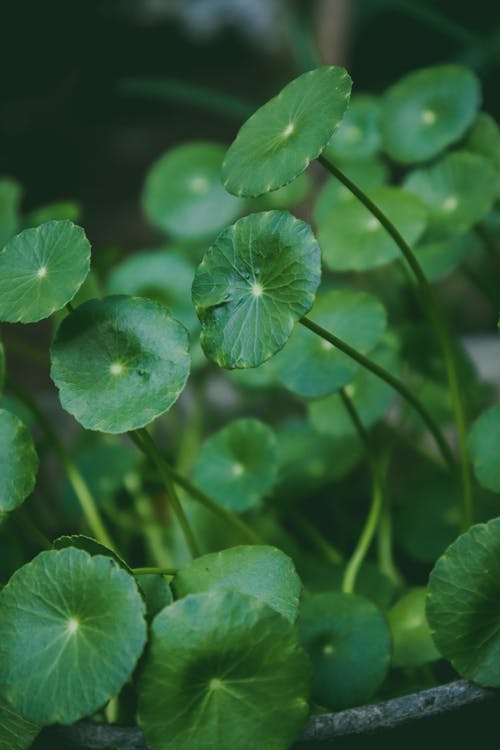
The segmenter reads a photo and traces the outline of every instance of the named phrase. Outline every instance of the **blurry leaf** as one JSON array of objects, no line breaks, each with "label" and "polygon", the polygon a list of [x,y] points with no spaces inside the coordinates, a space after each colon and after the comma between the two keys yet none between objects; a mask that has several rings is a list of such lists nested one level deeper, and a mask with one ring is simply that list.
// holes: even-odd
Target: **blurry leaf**
[{"label": "blurry leaf", "polygon": [[393,650],[392,665],[396,667],[417,667],[440,658],[440,654],[437,650],[432,639],[425,612],[426,587],[413,588],[402,596],[388,613],[388,619],[392,634],[393,642]]}]

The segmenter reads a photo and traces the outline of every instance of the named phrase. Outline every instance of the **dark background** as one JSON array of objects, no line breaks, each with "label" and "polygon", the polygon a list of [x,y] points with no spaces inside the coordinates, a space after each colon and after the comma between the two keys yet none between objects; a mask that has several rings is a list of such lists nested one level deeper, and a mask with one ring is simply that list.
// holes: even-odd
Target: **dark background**
[{"label": "dark background", "polygon": [[[174,9],[181,6],[183,15],[192,11],[191,27],[201,15],[210,18],[212,6],[220,11],[221,0],[37,0],[1,0],[0,175],[17,178],[24,187],[24,210],[58,199],[78,199],[85,209],[82,220],[96,251],[115,245],[130,250],[154,242],[155,234],[140,215],[139,196],[147,167],[171,144],[196,137],[229,142],[239,125],[239,119],[174,99],[160,101],[123,93],[123,80],[139,76],[202,85],[260,104],[299,72],[322,62],[347,65],[358,91],[380,92],[403,73],[420,66],[455,60],[474,66],[484,84],[484,109],[499,116],[498,85],[500,62],[500,9],[493,0],[462,3],[451,0],[309,0],[302,2],[282,2],[282,11],[266,26],[262,6],[275,7],[275,0],[227,0],[231,13],[221,14],[211,33],[190,30]],[[249,13],[265,32],[247,35]],[[237,6],[243,6],[247,16],[239,28],[235,19]]]}]

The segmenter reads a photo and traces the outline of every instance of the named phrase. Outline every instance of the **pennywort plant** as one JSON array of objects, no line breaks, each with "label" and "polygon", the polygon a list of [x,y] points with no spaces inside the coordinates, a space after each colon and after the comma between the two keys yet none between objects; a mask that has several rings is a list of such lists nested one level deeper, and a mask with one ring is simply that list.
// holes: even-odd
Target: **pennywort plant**
[{"label": "pennywort plant", "polygon": [[[347,71],[331,65],[302,74],[248,119],[229,148],[206,142],[183,144],[158,159],[147,176],[143,196],[144,212],[168,243],[124,259],[103,278],[90,265],[90,246],[72,203],[43,207],[24,218],[19,212],[20,187],[8,179],[0,183],[0,321],[28,324],[54,317],[57,323],[50,349],[50,374],[62,407],[84,430],[75,452],[37,400],[17,382],[0,346],[0,380],[8,390],[0,409],[0,535],[14,527],[29,542],[0,558],[11,575],[0,590],[0,747],[28,748],[42,727],[84,719],[139,723],[152,750],[251,747],[290,748],[312,712],[340,709],[440,680],[432,665],[438,660],[481,685],[500,686],[496,608],[500,543],[495,493],[500,492],[497,449],[500,417],[465,356],[435,283],[460,269],[489,291],[480,268],[498,274],[495,226],[500,140],[498,125],[481,111],[479,82],[467,69],[446,65],[409,74],[380,97],[352,94]],[[48,530],[30,497],[47,452],[54,452],[64,473],[61,493],[51,488],[51,507],[61,518]],[[223,424],[210,401],[217,390],[242,408],[236,417]],[[44,354],[17,343],[7,329],[7,348],[44,364]],[[307,167],[316,160],[327,178],[318,193]],[[289,211],[307,201],[315,228]]]}]

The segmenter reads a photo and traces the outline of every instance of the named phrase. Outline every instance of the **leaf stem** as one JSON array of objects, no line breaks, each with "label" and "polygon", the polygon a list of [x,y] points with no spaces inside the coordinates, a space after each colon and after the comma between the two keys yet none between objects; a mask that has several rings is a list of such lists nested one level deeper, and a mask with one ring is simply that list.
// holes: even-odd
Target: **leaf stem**
[{"label": "leaf stem", "polygon": [[28,408],[35,418],[64,468],[68,478],[82,509],[85,518],[92,532],[100,543],[112,550],[116,549],[102,519],[95,501],[84,478],[65,449],[50,421],[27,392],[13,381],[11,377],[7,376],[6,381],[8,387],[23,404]]},{"label": "leaf stem", "polygon": [[344,341],[306,317],[302,317],[300,323],[335,346],[364,367],[372,372],[387,383],[410,403],[420,415],[432,434],[439,448],[446,463],[455,476],[457,469],[456,462],[448,444],[435,422],[424,406],[414,394],[406,388],[403,382],[382,367],[359,352]]},{"label": "leaf stem", "polygon": [[384,502],[384,494],[383,481],[378,463],[371,446],[369,436],[352,401],[342,387],[339,392],[342,401],[365,447],[366,455],[371,467],[373,488],[372,499],[368,516],[354,551],[346,566],[342,582],[342,592],[347,593],[353,593],[358,573],[365,559],[378,527]]},{"label": "leaf stem", "polygon": [[474,516],[470,462],[468,455],[465,410],[460,389],[457,364],[447,324],[430,284],[411,248],[394,225],[380,208],[354,183],[340,170],[322,155],[318,160],[328,171],[343,183],[378,220],[397,245],[417,279],[421,295],[423,308],[428,317],[442,351],[452,402],[457,434],[458,447],[460,458],[462,491],[461,516],[462,527],[464,531],[472,525]]},{"label": "leaf stem", "polygon": [[135,445],[142,451],[155,467],[166,488],[173,511],[180,525],[188,547],[194,559],[201,555],[193,532],[181,504],[169,471],[166,464],[150,434],[143,428],[128,433]]},{"label": "leaf stem", "polygon": [[155,574],[160,575],[175,576],[179,570],[175,568],[159,567],[139,567],[137,568],[133,568],[132,571],[134,575]]}]

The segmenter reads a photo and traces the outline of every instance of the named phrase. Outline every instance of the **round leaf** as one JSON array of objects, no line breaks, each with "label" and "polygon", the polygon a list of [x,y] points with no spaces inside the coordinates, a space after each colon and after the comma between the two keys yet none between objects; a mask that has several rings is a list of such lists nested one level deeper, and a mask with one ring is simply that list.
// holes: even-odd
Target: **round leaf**
[{"label": "round leaf", "polygon": [[18,417],[8,411],[0,409],[0,513],[10,512],[18,506],[31,494],[35,485],[39,462],[33,441],[30,432]]},{"label": "round leaf", "polygon": [[417,196],[429,209],[429,225],[437,229],[463,232],[469,229],[489,212],[493,204],[496,191],[496,171],[484,157],[464,151],[459,151],[448,155],[432,166],[425,169],[415,170],[406,177],[404,185],[406,189]]},{"label": "round leaf", "polygon": [[465,143],[465,148],[469,151],[480,154],[491,160],[497,169],[500,168],[500,127],[492,116],[484,112],[480,112],[467,136]]},{"label": "round leaf", "polygon": [[268,605],[292,622],[296,620],[301,589],[301,582],[295,570],[292,560],[280,550],[272,546],[256,545],[254,546],[238,546],[197,558],[179,571],[175,577],[173,584],[177,597],[214,590],[234,590],[254,597]]},{"label": "round leaf", "polygon": [[24,219],[22,224],[26,227],[35,227],[46,222],[54,220],[60,221],[67,220],[77,223],[80,219],[82,214],[82,209],[80,205],[73,201],[60,201],[41,206],[30,212]]},{"label": "round leaf", "polygon": [[[325,396],[338,390],[350,381],[360,367],[355,361],[310,330],[300,326],[293,333],[288,344],[276,358],[275,366],[278,380],[291,391],[305,397]],[[319,295],[311,313],[312,320],[347,342],[360,352],[368,352],[378,342],[385,332],[387,320],[384,306],[371,294],[346,290],[335,290]]]},{"label": "round leaf", "polygon": [[94,539],[85,535],[77,534],[73,535],[64,535],[57,538],[53,541],[53,545],[56,550],[68,548],[74,548],[82,550],[93,556],[99,555],[113,558],[114,561],[128,573],[133,575],[131,568],[128,565],[118,554]]},{"label": "round leaf", "polygon": [[310,310],[320,279],[320,250],[310,227],[286,212],[270,211],[244,217],[221,233],[198,267],[193,284],[193,301],[202,326],[201,343],[206,355],[222,367],[231,368],[256,367],[271,357],[284,346],[298,320]]},{"label": "round leaf", "polygon": [[[352,402],[365,428],[370,428],[383,417],[394,401],[396,395],[393,388],[369,371],[364,369],[359,369],[354,378],[345,387],[345,391]],[[353,437],[357,435],[357,431],[347,411],[339,394],[332,394],[326,398],[314,401],[309,404],[309,416],[313,427],[319,432],[337,437]],[[370,359],[394,374],[400,371],[400,362],[394,345],[383,342],[370,353]]]},{"label": "round leaf", "polygon": [[431,232],[429,236],[424,235],[420,244],[412,248],[425,274],[430,281],[436,281],[445,277],[455,270],[467,256],[472,256],[478,249],[478,240],[472,232],[453,234],[446,232],[437,233]]},{"label": "round leaf", "polygon": [[392,666],[397,667],[417,667],[440,658],[431,636],[425,613],[426,588],[420,587],[409,590],[392,608],[387,615],[392,634],[393,644]]},{"label": "round leaf", "polygon": [[222,172],[224,185],[228,191],[236,195],[258,196],[286,185],[305,170],[311,161],[318,157],[339,125],[347,108],[352,82],[345,69],[335,66],[324,66],[303,74],[291,82],[276,96],[256,111],[241,128],[225,157]]},{"label": "round leaf", "polygon": [[[325,261],[329,268],[336,271],[361,270],[371,269],[391,262],[400,256],[400,250],[383,226],[361,202],[356,200],[348,202],[342,209],[331,212],[320,225],[318,235]],[[412,245],[422,234],[427,224],[427,211],[423,203],[417,198],[399,188],[387,186],[379,186],[368,191],[368,195],[393,223],[407,242]]]},{"label": "round leaf", "polygon": [[221,181],[221,167],[225,151],[224,147],[218,144],[201,142],[193,142],[184,144],[168,151],[152,167],[148,173],[144,189],[143,200],[144,210],[153,224],[166,233],[176,238],[196,240],[214,236],[242,211],[242,202],[226,192]]},{"label": "round leaf", "polygon": [[498,448],[500,441],[500,403],[486,410],[474,423],[471,429],[468,442],[471,460],[473,464],[475,474],[481,486],[494,492],[500,492],[500,464]]},{"label": "round leaf", "polygon": [[358,595],[338,592],[329,592],[311,595],[303,601],[298,622],[300,639],[311,657],[313,668],[313,699],[321,705],[336,709],[359,705],[368,701],[381,685],[388,671],[391,655],[391,638],[389,626],[379,609],[370,601]]},{"label": "round leaf", "polygon": [[118,692],[130,676],[147,640],[143,603],[134,580],[110,558],[99,556],[92,557],[82,550],[68,548],[58,551],[43,552],[30,563],[19,569],[0,593],[0,691],[10,704],[26,718],[42,723],[71,723],[96,711]]},{"label": "round leaf", "polygon": [[305,172],[283,187],[271,192],[266,193],[252,201],[250,205],[253,210],[291,209],[298,204],[302,203],[309,195],[313,186],[312,180],[309,173]]},{"label": "round leaf", "polygon": [[80,306],[61,323],[51,350],[51,376],[59,391],[62,406],[88,429],[112,433],[122,433],[145,426],[172,406],[184,388],[189,372],[190,361],[187,332],[183,325],[172,318],[166,309],[159,303],[138,297],[113,296],[98,300],[92,300]]},{"label": "round leaf", "polygon": [[265,424],[255,419],[241,419],[231,423],[206,440],[201,449],[194,471],[195,482],[223,506],[237,512],[242,512],[259,505],[263,497],[272,487],[275,481],[277,472],[276,455],[276,439],[272,430]]},{"label": "round leaf", "polygon": [[50,221],[36,228],[27,229],[11,239],[0,254],[0,320],[8,322],[32,323],[47,317],[61,308],[71,300],[85,280],[90,268],[90,245],[82,228],[69,221]]},{"label": "round leaf", "polygon": [[195,269],[185,257],[174,250],[153,250],[136,253],[114,267],[108,279],[108,292],[112,295],[135,295],[150,298],[163,303],[168,307],[174,317],[181,322],[192,332],[198,330],[198,321],[191,300],[191,288]]},{"label": "round leaf", "polygon": [[173,601],[172,591],[164,575],[152,574],[137,574],[136,579],[140,590],[144,597],[146,603],[148,620],[152,620],[164,607],[170,605]]},{"label": "round leaf", "polygon": [[25,719],[15,712],[12,709],[7,703],[0,698],[0,750],[27,750],[31,748],[36,736],[39,734],[41,727],[37,724]]},{"label": "round leaf", "polygon": [[442,655],[450,661],[459,674],[483,686],[500,687],[500,519],[496,518],[488,523],[475,525],[457,539],[438,560],[429,578],[427,605],[427,616],[435,643]]},{"label": "round leaf", "polygon": [[338,160],[363,160],[374,156],[379,150],[381,142],[381,136],[379,123],[380,111],[380,104],[377,98],[367,95],[359,95],[352,98],[348,109],[339,127],[330,140],[325,149],[323,154],[327,159],[337,163]]},{"label": "round leaf", "polygon": [[308,715],[309,666],[306,655],[297,643],[293,625],[275,611],[255,598],[231,591],[213,591],[186,597],[166,608],[153,620],[151,642],[139,686],[139,721],[151,746],[156,750],[169,750],[174,747],[202,750],[216,746],[219,750],[247,750],[262,746],[269,750],[287,750],[296,738]]},{"label": "round leaf", "polygon": [[475,118],[480,102],[480,89],[479,82],[475,75],[468,69],[453,65],[441,65],[411,72],[388,90],[384,98],[381,116],[381,123],[384,149],[394,160],[406,164],[428,160],[439,154],[442,150],[462,137]]}]

